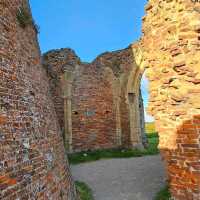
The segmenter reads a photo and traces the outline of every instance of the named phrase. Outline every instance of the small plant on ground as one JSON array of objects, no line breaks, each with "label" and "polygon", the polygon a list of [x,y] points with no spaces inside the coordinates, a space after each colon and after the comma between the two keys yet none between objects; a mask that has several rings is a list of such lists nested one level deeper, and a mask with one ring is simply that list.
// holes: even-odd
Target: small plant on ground
[{"label": "small plant on ground", "polygon": [[159,191],[155,199],[156,200],[172,200],[171,195],[169,189],[169,188],[170,187],[166,186],[161,190]]},{"label": "small plant on ground", "polygon": [[86,162],[95,161],[102,159],[117,158],[126,158],[139,157],[147,155],[155,155],[159,153],[159,151],[157,147],[158,145],[158,135],[156,133],[148,135],[148,140],[149,144],[148,148],[143,150],[133,149],[116,149],[100,150],[84,152],[76,153],[68,155],[70,163],[73,164],[77,164]]},{"label": "small plant on ground", "polygon": [[91,190],[88,186],[88,185],[82,182],[76,181],[75,184],[78,192],[80,196],[80,199],[83,200],[94,200],[93,195]]}]

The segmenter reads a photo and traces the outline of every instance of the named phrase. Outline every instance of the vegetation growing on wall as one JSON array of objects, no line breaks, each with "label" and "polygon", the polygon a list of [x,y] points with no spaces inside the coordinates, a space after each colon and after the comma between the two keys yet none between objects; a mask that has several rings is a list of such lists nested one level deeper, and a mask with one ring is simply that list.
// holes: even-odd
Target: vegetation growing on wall
[{"label": "vegetation growing on wall", "polygon": [[39,34],[39,27],[35,22],[32,17],[28,9],[22,6],[18,9],[16,17],[19,24],[23,29],[30,25],[33,26],[37,34],[38,32]]}]

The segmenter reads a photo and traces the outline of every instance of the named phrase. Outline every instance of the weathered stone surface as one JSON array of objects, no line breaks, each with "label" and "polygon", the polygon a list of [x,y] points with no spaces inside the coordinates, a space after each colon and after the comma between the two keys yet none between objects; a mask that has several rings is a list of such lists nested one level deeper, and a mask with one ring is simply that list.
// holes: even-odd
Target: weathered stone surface
[{"label": "weathered stone surface", "polygon": [[[177,1],[173,0],[167,1],[153,0],[149,0],[146,11],[146,15],[143,20],[143,35],[138,45],[133,45],[133,49],[140,62],[137,62],[142,73],[148,65],[146,70],[150,81],[150,93],[158,94],[158,96],[150,95],[149,112],[156,118],[156,127],[160,137],[160,142],[159,146],[166,162],[171,190],[173,197],[178,200],[200,200],[200,179],[199,175],[200,171],[200,133],[199,120],[200,110],[199,91],[200,87],[199,76],[200,71],[199,62],[200,54],[199,47],[199,24],[200,14],[198,11],[200,4],[198,1],[182,0]],[[158,80],[156,77],[157,71],[165,66]],[[164,105],[160,100],[160,96],[165,94],[166,97]]]}]

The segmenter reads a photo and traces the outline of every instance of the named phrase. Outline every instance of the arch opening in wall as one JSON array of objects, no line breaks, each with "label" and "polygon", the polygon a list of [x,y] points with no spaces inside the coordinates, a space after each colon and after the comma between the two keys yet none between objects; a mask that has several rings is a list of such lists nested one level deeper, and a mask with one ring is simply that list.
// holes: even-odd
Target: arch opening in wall
[{"label": "arch opening in wall", "polygon": [[[136,61],[136,66],[137,66],[131,73],[130,71],[129,78],[127,88],[128,89],[127,94],[127,98],[129,106],[130,129],[130,137],[131,145],[134,149],[135,148],[143,149],[148,147],[148,145],[147,132],[151,133],[155,133],[154,118],[151,116],[147,114],[146,109],[148,105],[149,96],[148,89],[149,82],[145,75],[145,70],[140,68],[142,67],[137,63],[137,59]],[[151,131],[146,131],[145,127],[151,127]]]},{"label": "arch opening in wall", "polygon": [[142,117],[144,119],[145,127],[142,128],[146,129],[143,131],[147,134],[151,134],[156,132],[155,129],[155,123],[154,125],[155,120],[153,116],[151,116],[148,112],[147,114],[147,110],[149,99],[149,90],[148,92],[149,85],[149,81],[146,77],[146,76],[145,72],[144,72],[141,79],[140,88],[141,95],[140,96],[141,100],[139,105],[141,113],[145,115]]}]

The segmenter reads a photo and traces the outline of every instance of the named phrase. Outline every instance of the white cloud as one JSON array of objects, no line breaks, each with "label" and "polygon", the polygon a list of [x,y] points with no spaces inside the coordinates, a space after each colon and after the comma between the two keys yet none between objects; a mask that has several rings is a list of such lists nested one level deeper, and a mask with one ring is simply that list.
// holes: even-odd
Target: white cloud
[{"label": "white cloud", "polygon": [[145,122],[154,122],[155,120],[153,116],[152,118],[152,116],[147,114],[145,110]]}]

